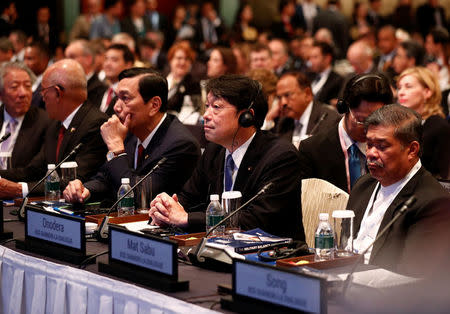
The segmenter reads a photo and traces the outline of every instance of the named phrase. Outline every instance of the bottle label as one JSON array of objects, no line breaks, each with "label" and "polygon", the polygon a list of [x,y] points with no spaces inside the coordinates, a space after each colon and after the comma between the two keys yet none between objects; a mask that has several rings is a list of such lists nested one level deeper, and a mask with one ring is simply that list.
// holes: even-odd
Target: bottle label
[{"label": "bottle label", "polygon": [[214,226],[221,221],[224,217],[225,216],[221,215],[219,216],[209,216],[208,219],[208,226],[210,227]]},{"label": "bottle label", "polygon": [[329,249],[334,248],[334,239],[333,235],[321,235],[317,236],[316,234],[315,239],[315,248],[325,249]]},{"label": "bottle label", "polygon": [[60,189],[60,182],[58,181],[54,182],[46,182],[45,185],[46,191],[59,191]]},{"label": "bottle label", "polygon": [[128,197],[124,198],[121,202],[120,200],[119,207],[134,207],[134,198]]}]

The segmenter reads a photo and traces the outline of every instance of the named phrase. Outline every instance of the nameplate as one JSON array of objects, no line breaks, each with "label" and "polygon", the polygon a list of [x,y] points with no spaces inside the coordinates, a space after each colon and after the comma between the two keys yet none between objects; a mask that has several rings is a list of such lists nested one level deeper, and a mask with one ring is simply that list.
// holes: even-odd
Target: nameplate
[{"label": "nameplate", "polygon": [[84,255],[86,251],[85,246],[85,223],[84,219],[77,217],[64,215],[45,211],[39,208],[34,208],[28,205],[26,208],[26,227],[25,234],[26,238],[31,238],[43,240],[51,243],[78,251]]},{"label": "nameplate", "polygon": [[313,313],[326,313],[325,280],[298,273],[291,270],[277,268],[253,262],[240,260],[233,260],[233,298],[238,299],[257,301],[262,301],[274,305],[283,309],[296,310]]},{"label": "nameplate", "polygon": [[150,235],[133,232],[119,226],[109,225],[109,255],[110,261],[116,261],[130,265],[140,267],[163,275],[174,279],[178,279],[177,250],[177,244],[175,242]]}]

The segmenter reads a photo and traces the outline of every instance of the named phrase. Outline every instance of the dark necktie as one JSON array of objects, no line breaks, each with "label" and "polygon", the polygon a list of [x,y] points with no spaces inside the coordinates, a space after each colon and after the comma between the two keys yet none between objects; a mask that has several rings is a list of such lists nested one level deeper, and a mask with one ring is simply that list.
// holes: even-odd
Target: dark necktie
[{"label": "dark necktie", "polygon": [[348,160],[349,168],[350,180],[350,184],[351,188],[352,188],[357,179],[361,176],[361,161],[359,151],[359,149],[356,143],[354,143],[349,147],[348,152]]},{"label": "dark necktie", "polygon": [[137,170],[142,164],[143,158],[144,148],[142,144],[139,144],[138,148],[138,152],[136,168]]},{"label": "dark necktie", "polygon": [[229,191],[232,189],[233,181],[233,177],[232,179],[234,168],[235,170],[235,164],[234,162],[231,154],[229,154],[226,159],[225,174],[225,191]]},{"label": "dark necktie", "polygon": [[58,158],[61,144],[63,140],[64,134],[66,129],[65,128],[62,124],[61,126],[58,135],[57,145],[56,150],[56,161],[58,161]]}]

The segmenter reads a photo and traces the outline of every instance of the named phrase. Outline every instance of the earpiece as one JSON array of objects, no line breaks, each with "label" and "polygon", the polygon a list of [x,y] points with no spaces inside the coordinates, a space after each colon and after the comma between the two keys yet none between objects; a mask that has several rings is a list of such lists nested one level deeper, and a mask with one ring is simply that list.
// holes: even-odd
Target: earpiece
[{"label": "earpiece", "polygon": [[381,81],[382,79],[380,75],[375,74],[371,73],[372,74],[367,74],[363,75],[354,81],[351,85],[351,86],[345,89],[344,92],[343,98],[339,99],[336,105],[336,107],[339,113],[342,114],[349,112],[350,105],[348,102],[348,95],[351,90],[355,87],[356,87],[358,83],[362,82],[362,81],[370,78],[377,79]]},{"label": "earpiece", "polygon": [[254,115],[250,110],[262,90],[262,85],[261,83],[256,81],[258,85],[258,89],[256,94],[254,98],[247,109],[242,113],[240,115],[238,119],[238,122],[241,127],[246,128],[250,127],[250,126],[254,125],[255,119]]}]

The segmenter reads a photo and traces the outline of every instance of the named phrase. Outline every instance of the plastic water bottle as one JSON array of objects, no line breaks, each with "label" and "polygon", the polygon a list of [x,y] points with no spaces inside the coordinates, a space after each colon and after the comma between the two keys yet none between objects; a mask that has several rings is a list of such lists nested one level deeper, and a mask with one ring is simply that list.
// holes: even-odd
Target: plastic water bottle
[{"label": "plastic water bottle", "polygon": [[[225,217],[225,212],[221,205],[219,201],[219,194],[212,194],[210,197],[210,203],[207,208],[206,213],[206,232],[207,232],[220,221]],[[209,236],[223,236],[225,233],[225,226],[221,225],[212,232]]]},{"label": "plastic water bottle", "polygon": [[[124,198],[119,202],[118,207],[118,216],[125,216],[134,215],[134,194],[135,193],[131,192]],[[119,198],[121,197],[131,189],[130,182],[129,178],[122,178],[121,181],[121,185],[118,191],[117,197]]]},{"label": "plastic water bottle", "polygon": [[331,226],[329,222],[329,213],[319,213],[319,223],[315,233],[315,261],[322,261],[334,259],[334,233]]},{"label": "plastic water bottle", "polygon": [[60,197],[60,179],[57,172],[55,171],[51,174],[49,175],[50,172],[54,169],[55,169],[55,164],[48,164],[47,179],[46,177],[45,184],[45,200],[48,201],[59,201]]}]

